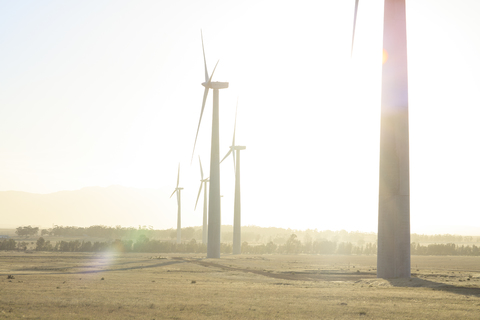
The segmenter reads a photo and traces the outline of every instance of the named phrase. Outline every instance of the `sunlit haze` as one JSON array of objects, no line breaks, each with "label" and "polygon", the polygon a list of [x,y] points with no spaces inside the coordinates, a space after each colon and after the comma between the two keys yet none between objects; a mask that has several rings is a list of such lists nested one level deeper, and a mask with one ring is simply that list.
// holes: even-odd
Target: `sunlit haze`
[{"label": "sunlit haze", "polygon": [[[227,154],[232,138],[236,102],[238,97],[236,143],[247,147],[242,153],[242,225],[270,226],[297,229],[377,231],[380,119],[380,83],[382,56],[383,0],[360,1],[353,56],[351,52],[354,0],[288,1],[96,1],[0,1],[0,159],[0,191],[14,190],[35,193],[48,193],[94,186],[106,187],[113,185],[153,189],[170,194],[175,189],[179,162],[182,193],[182,226],[201,226],[202,210],[194,207],[200,183],[199,154],[205,175],[209,175],[212,93],[208,98],[192,163],[192,152],[203,96],[204,67],[200,32],[203,31],[206,58],[210,74],[219,59],[213,81],[229,81],[229,88],[220,91],[220,156]],[[480,235],[480,153],[479,149],[480,89],[480,0],[407,0],[410,146],[411,231],[415,233],[450,233]],[[230,158],[221,164],[222,224],[233,224],[234,169]],[[175,228],[176,200],[172,196],[168,223],[153,215],[149,224],[156,228]],[[80,222],[77,216],[76,225],[98,225],[93,217]]]}]

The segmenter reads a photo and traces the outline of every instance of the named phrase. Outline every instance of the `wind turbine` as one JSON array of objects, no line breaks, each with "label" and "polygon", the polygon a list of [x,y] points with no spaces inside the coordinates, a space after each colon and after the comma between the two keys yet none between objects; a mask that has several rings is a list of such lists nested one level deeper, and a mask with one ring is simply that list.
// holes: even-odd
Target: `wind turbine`
[{"label": "wind turbine", "polygon": [[201,178],[200,182],[201,182],[196,202],[195,206],[195,210],[196,209],[198,202],[202,189],[203,185],[204,187],[204,194],[203,213],[203,220],[202,239],[202,243],[205,244],[207,243],[208,228],[207,221],[207,183],[209,182],[209,178],[208,177],[204,179],[203,171],[201,161],[199,155],[200,170],[201,174]]},{"label": "wind turbine", "polygon": [[[377,278],[407,278],[411,277],[410,262],[410,201],[409,178],[409,145],[408,112],[408,83],[407,60],[406,17],[405,0],[385,0],[384,11],[384,23],[383,46],[385,60],[382,69],[381,120],[380,147],[379,203],[378,228]],[[354,22],[353,37],[355,34],[355,28],[358,5],[359,0],[356,0]]]},{"label": "wind turbine", "polygon": [[177,183],[176,187],[172,194],[170,198],[176,193],[177,193],[177,205],[178,209],[177,214],[177,243],[181,243],[181,192],[184,188],[179,187],[180,167],[180,163],[178,167]]},{"label": "wind turbine", "polygon": [[207,258],[220,258],[220,245],[221,223],[220,179],[219,138],[219,90],[228,88],[229,82],[212,82],[213,75],[218,64],[218,62],[209,78],[208,74],[203,41],[203,33],[202,35],[202,47],[204,60],[205,74],[205,80],[202,84],[205,88],[200,116],[192,156],[192,161],[195,147],[209,89],[213,89],[213,101],[212,124],[211,149],[210,166],[210,185],[208,211],[208,233]]},{"label": "wind turbine", "polygon": [[[231,153],[234,160],[235,179],[235,187],[234,210],[233,239],[233,254],[241,254],[241,208],[240,185],[240,151],[247,148],[244,146],[239,146],[235,145],[236,120],[237,118],[237,109],[236,110],[233,137],[232,144],[230,147],[230,149],[221,162],[223,162]],[[238,100],[237,102],[237,107],[238,109]],[[235,162],[236,157],[236,164]]]}]

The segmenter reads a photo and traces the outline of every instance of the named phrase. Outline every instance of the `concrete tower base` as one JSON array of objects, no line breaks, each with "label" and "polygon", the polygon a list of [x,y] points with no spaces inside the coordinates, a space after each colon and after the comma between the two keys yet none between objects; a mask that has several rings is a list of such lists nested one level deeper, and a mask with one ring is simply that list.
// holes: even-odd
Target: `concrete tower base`
[{"label": "concrete tower base", "polygon": [[382,70],[382,102],[380,156],[379,209],[378,232],[377,277],[387,278],[410,277],[410,201],[409,178],[409,140],[408,117],[408,83],[407,60],[406,21],[405,0],[385,0],[384,29],[384,64]]},{"label": "concrete tower base", "polygon": [[219,144],[219,89],[213,88],[213,104],[212,127],[211,153],[210,176],[210,180],[208,220],[208,231],[207,254],[207,258],[220,258],[221,214],[220,183],[220,170],[219,163],[220,165]]}]

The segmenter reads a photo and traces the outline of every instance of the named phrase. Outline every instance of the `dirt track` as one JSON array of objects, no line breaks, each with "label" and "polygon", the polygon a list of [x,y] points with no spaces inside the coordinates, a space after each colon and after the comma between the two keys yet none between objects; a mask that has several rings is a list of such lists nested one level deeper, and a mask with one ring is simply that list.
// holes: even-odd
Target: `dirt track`
[{"label": "dirt track", "polygon": [[251,273],[277,279],[297,281],[356,281],[368,278],[376,278],[376,274],[373,272],[360,272],[358,269],[357,272],[351,272],[335,270],[305,271],[292,271],[290,272],[286,271],[277,273],[255,269],[251,269],[226,266],[221,264],[208,261],[204,261],[201,259],[188,259],[180,257],[173,257],[172,259],[184,261],[197,264],[205,267],[214,268],[219,268],[223,270],[238,271],[247,273]]}]

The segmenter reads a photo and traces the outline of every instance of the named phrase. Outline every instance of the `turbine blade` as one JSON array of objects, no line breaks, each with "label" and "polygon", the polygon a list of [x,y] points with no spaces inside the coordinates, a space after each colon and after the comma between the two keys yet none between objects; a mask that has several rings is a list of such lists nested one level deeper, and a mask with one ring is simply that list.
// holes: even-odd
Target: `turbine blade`
[{"label": "turbine blade", "polygon": [[193,157],[194,153],[199,130],[203,113],[205,106],[206,100],[208,95],[209,87],[208,87],[211,82],[212,79],[217,66],[219,62],[219,60],[218,60],[208,81],[206,84],[204,93],[204,97],[203,99],[201,112],[198,126],[193,149],[191,162],[193,161]]},{"label": "turbine blade", "polygon": [[207,82],[209,78],[208,75],[206,60],[204,46],[203,37],[203,33],[201,29],[201,31],[202,47],[204,60],[205,72],[205,82]]},{"label": "turbine blade", "polygon": [[353,54],[353,50],[355,34],[356,24],[357,15],[359,0],[355,0],[355,7],[354,16],[353,31],[352,38],[351,53],[351,57]]},{"label": "turbine blade", "polygon": [[171,195],[170,198],[174,195],[177,190],[176,188]]},{"label": "turbine blade", "polygon": [[215,66],[209,79],[207,84],[210,84],[212,79],[217,66],[219,62],[219,60],[218,60]]},{"label": "turbine blade", "polygon": [[206,102],[208,94],[209,89],[210,88],[206,87],[204,93],[204,95],[202,105],[201,112],[197,129],[194,145],[192,153],[192,157],[191,162],[193,161],[193,157],[196,145],[197,137],[198,139],[198,134],[202,118]]},{"label": "turbine blade", "polygon": [[195,209],[193,210],[197,210],[196,209],[200,195],[202,190],[203,182],[203,180],[200,185],[199,191],[197,197],[195,207]]},{"label": "turbine blade", "polygon": [[177,186],[176,186],[178,189],[179,183],[180,169],[180,163],[178,166],[177,182]]},{"label": "turbine blade", "polygon": [[230,148],[230,150],[228,152],[220,162],[221,164],[232,152],[232,148]]},{"label": "turbine blade", "polygon": [[236,159],[235,161],[236,152],[238,152],[238,150],[235,150],[232,155],[233,161],[234,175],[236,171]]},{"label": "turbine blade", "polygon": [[199,159],[201,174],[201,180],[203,180],[203,171],[201,162],[200,157],[199,155]]}]

